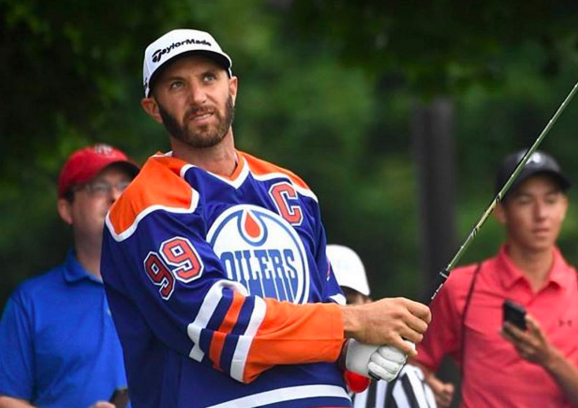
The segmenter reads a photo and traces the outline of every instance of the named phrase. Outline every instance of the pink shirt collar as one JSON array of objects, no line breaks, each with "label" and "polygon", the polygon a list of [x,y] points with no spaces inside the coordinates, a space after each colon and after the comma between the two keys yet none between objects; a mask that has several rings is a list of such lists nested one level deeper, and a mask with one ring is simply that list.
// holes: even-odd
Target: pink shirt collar
[{"label": "pink shirt collar", "polygon": [[[507,245],[503,245],[500,249],[496,260],[498,268],[500,271],[499,278],[502,284],[505,289],[511,289],[514,285],[516,283],[521,280],[525,281],[529,284],[524,274],[512,261],[507,253]],[[554,261],[547,280],[544,286],[545,287],[551,284],[562,287],[570,283],[569,280],[569,275],[564,273],[569,267],[557,247],[554,247]]]}]

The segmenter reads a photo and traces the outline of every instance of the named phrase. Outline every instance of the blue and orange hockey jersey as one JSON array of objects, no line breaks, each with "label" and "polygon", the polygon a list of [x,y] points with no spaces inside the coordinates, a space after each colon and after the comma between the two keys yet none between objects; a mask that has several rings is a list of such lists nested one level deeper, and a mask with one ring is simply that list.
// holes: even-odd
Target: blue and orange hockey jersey
[{"label": "blue and orange hockey jersey", "polygon": [[148,160],[138,176],[111,209],[107,217],[103,244],[101,269],[114,319],[123,346],[131,399],[134,407],[214,408],[283,407],[337,407],[350,406],[341,371],[336,364],[344,340],[342,319],[338,304],[343,298],[326,259],[324,230],[321,223],[317,198],[302,180],[290,172],[241,152],[237,152],[238,165],[232,177],[224,178],[170,156],[158,154]]}]

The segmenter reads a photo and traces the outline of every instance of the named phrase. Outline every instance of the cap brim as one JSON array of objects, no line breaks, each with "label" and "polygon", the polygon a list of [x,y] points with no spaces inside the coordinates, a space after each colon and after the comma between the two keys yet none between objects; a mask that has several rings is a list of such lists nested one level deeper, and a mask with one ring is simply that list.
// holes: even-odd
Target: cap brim
[{"label": "cap brim", "polygon": [[[522,184],[530,178],[539,175],[547,175],[551,177],[557,181],[562,191],[564,192],[570,188],[572,184],[564,175],[558,172],[551,170],[544,170],[524,172],[522,171],[515,181],[513,182],[508,191],[504,197],[509,196]],[[503,187],[501,185],[500,189]]]},{"label": "cap brim", "polygon": [[140,168],[134,163],[130,161],[115,161],[117,162],[112,162],[102,168],[97,174],[103,171],[112,167],[117,167],[123,169],[134,178],[139,174]]}]

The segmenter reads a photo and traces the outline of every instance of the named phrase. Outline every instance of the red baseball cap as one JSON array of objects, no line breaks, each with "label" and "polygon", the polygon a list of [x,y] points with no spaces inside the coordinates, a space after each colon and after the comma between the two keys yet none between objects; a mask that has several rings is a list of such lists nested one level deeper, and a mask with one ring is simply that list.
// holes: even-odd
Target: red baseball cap
[{"label": "red baseball cap", "polygon": [[71,155],[61,170],[58,183],[58,192],[59,198],[64,197],[71,187],[78,184],[83,184],[88,182],[104,169],[113,164],[119,164],[125,167],[128,173],[135,177],[139,171],[139,167],[127,157],[125,153],[109,145],[103,144],[96,144],[96,145],[77,150]]}]

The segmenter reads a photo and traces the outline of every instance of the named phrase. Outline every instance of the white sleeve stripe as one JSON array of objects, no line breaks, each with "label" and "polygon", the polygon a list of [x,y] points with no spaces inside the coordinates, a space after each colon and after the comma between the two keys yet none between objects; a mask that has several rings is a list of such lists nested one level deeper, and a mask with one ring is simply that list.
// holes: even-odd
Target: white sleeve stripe
[{"label": "white sleeve stripe", "polygon": [[249,323],[245,331],[245,334],[240,336],[232,358],[230,374],[232,378],[240,382],[242,382],[248,354],[255,335],[257,332],[266,314],[266,302],[261,298],[256,296],[254,307]]},{"label": "white sleeve stripe", "polygon": [[209,408],[246,408],[259,407],[271,404],[317,397],[326,398],[330,397],[339,398],[349,401],[351,401],[345,390],[341,387],[335,385],[317,384],[312,385],[308,385],[289,387],[263,392],[256,394],[250,395],[208,407]]},{"label": "white sleeve stripe", "polygon": [[194,344],[194,345],[189,354],[189,357],[197,361],[202,361],[204,354],[200,347],[200,335],[202,330],[205,329],[209,321],[223,296],[222,291],[225,287],[238,292],[245,296],[246,296],[246,290],[240,283],[224,280],[220,280],[215,283],[208,292],[205,297],[197,315],[194,321],[187,326],[187,334]]}]

